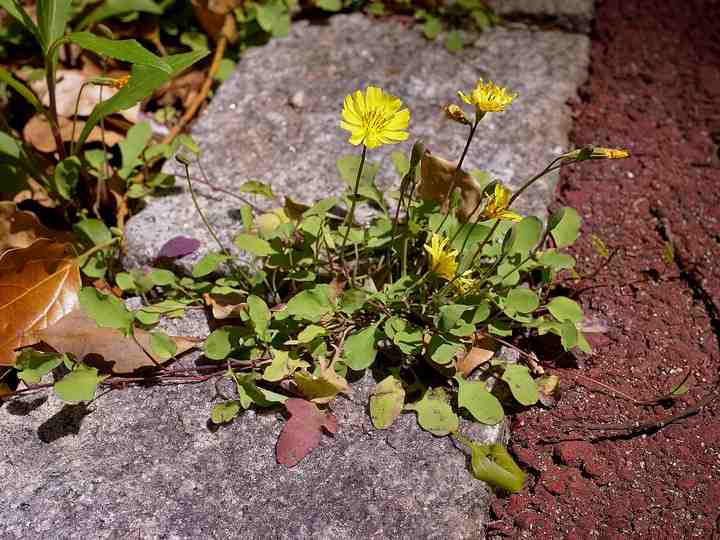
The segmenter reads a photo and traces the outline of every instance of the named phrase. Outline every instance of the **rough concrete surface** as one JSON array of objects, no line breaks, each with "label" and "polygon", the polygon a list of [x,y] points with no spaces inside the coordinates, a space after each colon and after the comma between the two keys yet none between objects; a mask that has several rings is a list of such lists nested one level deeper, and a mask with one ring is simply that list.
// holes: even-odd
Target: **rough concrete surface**
[{"label": "rough concrete surface", "polygon": [[[332,404],[341,426],[336,437],[323,437],[321,447],[292,470],[275,464],[274,444],[283,422],[279,414],[249,412],[215,432],[206,427],[216,388],[213,384],[114,391],[103,396],[89,408],[64,405],[55,398],[28,398],[0,407],[0,476],[4,481],[0,504],[2,538],[377,538],[483,538],[490,493],[468,473],[466,456],[447,439],[439,439],[417,429],[413,414],[405,414],[387,431],[373,430],[365,406],[373,382],[367,379],[353,385],[355,393]],[[308,202],[343,189],[335,171],[335,158],[355,151],[337,125],[343,96],[356,88],[375,83],[400,96],[410,108],[412,137],[422,137],[435,155],[458,157],[464,142],[464,131],[444,120],[439,108],[454,98],[457,89],[470,89],[478,77],[490,77],[522,94],[506,114],[489,115],[467,160],[468,168],[484,168],[515,186],[567,145],[570,118],[565,103],[585,77],[588,40],[580,35],[499,29],[484,34],[461,54],[453,55],[395,22],[375,22],[356,15],[333,17],[327,25],[295,24],[290,37],[248,52],[229,81],[224,84],[192,132],[204,150],[203,163],[213,183],[234,191],[244,179],[270,180],[277,193]],[[130,265],[148,264],[165,241],[182,233],[211,243],[184,189],[150,200],[146,209],[131,220],[126,230]],[[236,200],[198,186],[204,208],[227,242],[239,228]],[[208,329],[201,313],[197,313],[167,329],[179,334],[203,335]],[[524,208],[542,212],[552,190],[552,180],[535,190]],[[471,435],[489,441],[502,439],[501,429],[474,426]],[[386,187],[394,181],[387,158],[380,183]],[[410,143],[372,153],[371,158],[386,157],[395,149],[409,150]]]},{"label": "rough concrete surface", "polygon": [[[264,47],[248,51],[229,80],[220,89],[192,132],[202,148],[202,165],[213,184],[235,193],[245,180],[257,179],[272,183],[275,193],[308,203],[345,189],[334,164],[340,155],[358,153],[358,148],[347,144],[348,134],[339,128],[343,97],[352,91],[374,83],[399,96],[411,111],[410,140],[403,144],[387,146],[369,153],[369,159],[385,159],[378,183],[385,188],[398,184],[388,155],[395,150],[409,151],[413,141],[420,137],[434,154],[453,160],[458,158],[465,143],[466,129],[445,119],[441,107],[457,99],[456,90],[470,91],[479,77],[490,78],[521,94],[506,112],[485,116],[466,161],[466,169],[482,168],[516,188],[567,146],[571,120],[566,101],[576,95],[576,87],[586,78],[589,38],[578,34],[498,28],[474,37],[475,41],[458,54],[449,53],[440,41],[428,42],[419,33],[393,21],[378,22],[358,14],[332,17],[325,26],[303,21],[294,25],[289,38],[274,40]],[[145,210],[130,220],[126,229],[129,266],[149,264],[164,242],[181,233],[202,239],[207,249],[217,249],[205,231],[179,176],[180,189],[175,194],[150,199]],[[227,245],[240,227],[238,211],[240,200],[197,184],[201,205]],[[521,210],[543,214],[557,177],[551,175],[519,200]],[[201,177],[197,166],[191,167],[191,175]],[[187,259],[190,263],[202,255],[202,251]]]},{"label": "rough concrete surface", "polygon": [[487,0],[487,4],[500,16],[511,18],[520,18],[545,24],[549,23],[571,31],[586,33],[590,31],[592,21],[594,14],[594,0]]}]

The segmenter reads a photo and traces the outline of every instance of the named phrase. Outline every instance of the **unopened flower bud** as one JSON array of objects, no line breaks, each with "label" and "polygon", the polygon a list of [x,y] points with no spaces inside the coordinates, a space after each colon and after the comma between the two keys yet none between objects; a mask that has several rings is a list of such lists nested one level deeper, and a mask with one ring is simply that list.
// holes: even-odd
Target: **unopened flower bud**
[{"label": "unopened flower bud", "polygon": [[621,159],[626,158],[630,156],[630,152],[624,149],[605,148],[599,147],[593,147],[592,158],[599,159]]},{"label": "unopened flower bud", "polygon": [[451,120],[462,124],[469,125],[470,121],[467,117],[464,111],[458,105],[452,104],[448,104],[444,109],[447,118]]}]

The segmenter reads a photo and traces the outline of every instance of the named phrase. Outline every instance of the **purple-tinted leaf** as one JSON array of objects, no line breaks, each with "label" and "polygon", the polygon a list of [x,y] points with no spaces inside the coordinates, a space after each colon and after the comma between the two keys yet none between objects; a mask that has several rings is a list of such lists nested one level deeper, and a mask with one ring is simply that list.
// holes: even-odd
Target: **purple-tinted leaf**
[{"label": "purple-tinted leaf", "polygon": [[322,429],[334,435],[337,430],[337,418],[331,413],[326,413],[318,409],[314,403],[299,398],[290,398],[284,403],[291,417],[283,428],[276,446],[276,458],[279,463],[292,467],[319,445]]},{"label": "purple-tinted leaf", "polygon": [[165,243],[160,250],[158,254],[158,258],[179,258],[190,254],[196,251],[200,247],[201,242],[193,238],[182,236],[177,236]]}]

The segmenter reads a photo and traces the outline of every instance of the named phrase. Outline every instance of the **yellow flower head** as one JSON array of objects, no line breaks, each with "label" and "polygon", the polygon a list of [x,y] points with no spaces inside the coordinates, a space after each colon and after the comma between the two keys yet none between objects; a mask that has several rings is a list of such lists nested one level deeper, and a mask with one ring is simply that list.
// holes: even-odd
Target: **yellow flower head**
[{"label": "yellow flower head", "polygon": [[462,124],[469,125],[470,121],[467,117],[464,111],[457,105],[453,104],[449,104],[443,109],[447,118],[451,120]]},{"label": "yellow flower head", "polygon": [[393,144],[406,140],[408,136],[407,129],[409,122],[410,114],[408,109],[401,109],[402,103],[400,99],[376,87],[369,86],[364,94],[359,90],[345,97],[340,127],[352,133],[349,142],[354,145],[363,144],[369,148],[375,148],[385,144]]},{"label": "yellow flower head", "polygon": [[455,259],[459,251],[454,250],[445,250],[448,240],[437,234],[433,233],[430,244],[425,244],[424,248],[430,257],[430,270],[442,277],[448,280],[453,279],[457,270],[458,265]]},{"label": "yellow flower head", "polygon": [[626,158],[630,156],[630,152],[624,149],[605,148],[599,147],[594,147],[592,152],[591,157],[597,159],[621,159]]},{"label": "yellow flower head", "polygon": [[499,183],[496,183],[494,193],[489,199],[483,211],[482,216],[485,219],[494,219],[519,221],[523,218],[518,214],[507,209],[508,207],[511,192]]},{"label": "yellow flower head", "polygon": [[458,94],[465,103],[475,106],[478,114],[490,112],[503,112],[518,94],[516,93],[509,93],[505,87],[500,87],[496,85],[491,81],[484,83],[481,78],[477,83],[475,88],[471,92],[469,96],[460,91]]},{"label": "yellow flower head", "polygon": [[126,75],[121,77],[120,77],[113,80],[112,85],[116,88],[121,88],[127,85],[130,79],[130,75]]}]

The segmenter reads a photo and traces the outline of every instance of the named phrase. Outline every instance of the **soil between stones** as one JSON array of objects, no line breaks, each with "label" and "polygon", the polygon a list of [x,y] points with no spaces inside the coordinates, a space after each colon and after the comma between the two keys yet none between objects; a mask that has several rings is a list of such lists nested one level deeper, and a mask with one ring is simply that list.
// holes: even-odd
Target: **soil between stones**
[{"label": "soil between stones", "polygon": [[[578,145],[591,143],[630,148],[634,156],[629,160],[591,164],[563,172],[556,203],[574,206],[584,218],[581,240],[575,251],[580,274],[592,274],[604,261],[591,245],[591,234],[600,237],[617,256],[593,278],[572,285],[588,314],[603,321],[609,330],[593,339],[595,356],[545,359],[545,368],[561,377],[563,394],[557,407],[549,411],[532,409],[513,416],[511,449],[533,476],[525,491],[493,504],[494,521],[488,527],[489,538],[720,538],[720,399],[676,424],[643,435],[593,442],[573,441],[550,445],[543,440],[567,436],[590,437],[609,432],[570,429],[571,425],[610,424],[651,421],[681,412],[717,390],[720,334],[720,270],[715,261],[720,252],[720,170],[712,137],[720,128],[720,3],[712,1],[608,0],[599,4],[592,39],[591,76],[574,108],[576,119],[573,141]],[[576,376],[581,373],[643,401],[666,394],[683,376],[690,369],[690,392],[672,405],[643,406],[613,395]],[[662,251],[668,238],[675,246],[675,261],[663,263]]]}]

